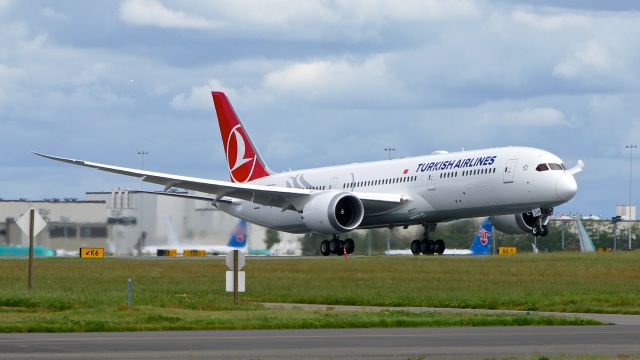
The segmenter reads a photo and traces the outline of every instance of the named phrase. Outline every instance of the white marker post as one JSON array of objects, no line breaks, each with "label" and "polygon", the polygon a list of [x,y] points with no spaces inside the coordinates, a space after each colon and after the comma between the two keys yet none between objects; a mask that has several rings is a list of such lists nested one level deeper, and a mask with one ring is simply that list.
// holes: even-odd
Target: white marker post
[{"label": "white marker post", "polygon": [[243,268],[245,264],[245,255],[238,250],[234,250],[227,254],[225,261],[228,269],[232,271],[226,271],[226,292],[233,292],[234,300],[234,304],[238,304],[238,292],[245,292],[245,273],[239,270]]},{"label": "white marker post", "polygon": [[16,222],[23,232],[29,236],[29,248],[28,271],[28,290],[30,291],[32,288],[32,270],[34,246],[34,237],[46,226],[46,222],[42,218],[35,210],[34,208],[31,208],[21,216]]}]

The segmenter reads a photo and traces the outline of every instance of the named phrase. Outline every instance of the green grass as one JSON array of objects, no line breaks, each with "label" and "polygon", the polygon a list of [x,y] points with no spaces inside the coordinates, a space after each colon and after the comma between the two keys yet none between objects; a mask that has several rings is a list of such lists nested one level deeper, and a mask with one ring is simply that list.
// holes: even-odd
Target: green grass
[{"label": "green grass", "polygon": [[247,329],[348,328],[391,327],[433,327],[456,326],[519,326],[542,325],[592,325],[601,324],[596,321],[576,318],[569,319],[552,317],[517,315],[451,314],[444,315],[435,313],[417,314],[398,311],[378,312],[312,311],[296,310],[281,310],[249,309],[218,311],[151,307],[147,306],[137,307],[129,310],[125,307],[103,307],[72,309],[61,311],[43,311],[37,310],[0,313],[0,332],[66,332],[89,331],[130,331]]},{"label": "green grass", "polygon": [[[37,259],[34,263],[34,288],[30,295],[26,290],[27,260],[0,259],[0,331],[67,331],[191,329],[226,329],[401,326],[506,325],[569,324],[568,320],[526,316],[446,314],[410,314],[402,312],[372,313],[355,313],[291,310],[265,310],[257,302],[319,303],[323,304],[444,307],[640,314],[640,252],[610,254],[546,254],[505,257],[351,257],[347,262],[341,257],[293,259],[246,259],[247,292],[241,295],[241,305],[233,306],[231,295],[224,292],[224,262],[219,259],[178,259],[156,260],[118,259],[91,260],[69,259]],[[134,310],[126,310],[127,280],[131,276],[134,284]]]}]

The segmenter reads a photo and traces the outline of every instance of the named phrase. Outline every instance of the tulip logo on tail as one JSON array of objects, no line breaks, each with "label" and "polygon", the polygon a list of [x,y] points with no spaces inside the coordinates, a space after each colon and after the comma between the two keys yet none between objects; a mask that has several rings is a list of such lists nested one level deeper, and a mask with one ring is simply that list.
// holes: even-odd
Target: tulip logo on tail
[{"label": "tulip logo on tail", "polygon": [[270,171],[254,147],[246,130],[240,121],[224,93],[218,92],[212,92],[212,95],[220,129],[223,144],[228,163],[231,180],[234,182],[242,183],[255,180],[270,175]]},{"label": "tulip logo on tail", "polygon": [[242,183],[251,179],[255,166],[256,160],[256,156],[250,145],[249,145],[242,127],[238,123],[230,132],[226,144],[226,155],[230,171],[231,177],[233,181]]}]

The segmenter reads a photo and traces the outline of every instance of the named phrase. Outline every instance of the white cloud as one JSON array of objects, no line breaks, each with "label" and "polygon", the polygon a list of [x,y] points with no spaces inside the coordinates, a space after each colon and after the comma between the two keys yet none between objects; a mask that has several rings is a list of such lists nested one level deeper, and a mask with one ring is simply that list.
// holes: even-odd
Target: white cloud
[{"label": "white cloud", "polygon": [[194,15],[190,15],[180,11],[173,10],[154,0],[127,0],[121,3],[120,10],[121,19],[132,25],[143,26],[153,26],[167,28],[209,29],[220,27],[221,24]]},{"label": "white cloud", "polygon": [[3,84],[0,87],[0,106],[4,103],[10,103],[12,98],[15,96],[18,88],[18,84],[28,78],[25,71],[17,67],[13,67],[5,65],[0,62],[0,84]]},{"label": "white cloud", "polygon": [[269,73],[264,76],[262,87],[268,92],[272,92],[297,98],[304,98],[311,101],[339,103],[360,103],[365,101],[371,104],[384,105],[389,102],[408,101],[412,96],[395,76],[387,64],[389,55],[373,55],[362,61],[336,60],[318,60],[307,62],[294,63],[283,68]]},{"label": "white cloud", "polygon": [[486,124],[529,127],[541,127],[564,126],[570,125],[565,116],[564,113],[557,109],[550,107],[540,107],[536,108],[529,108],[519,111],[514,111],[497,114],[490,114],[486,113],[481,116],[481,121]]},{"label": "white cloud", "polygon": [[11,0],[0,0],[0,14],[1,14],[12,6],[13,1]]},{"label": "white cloud", "polygon": [[132,25],[198,29],[205,30],[213,28],[219,30],[214,36],[228,36],[244,38],[267,38],[278,41],[294,39],[305,40],[350,42],[365,39],[378,39],[386,34],[385,29],[394,24],[418,24],[474,16],[479,12],[475,2],[471,0],[418,0],[396,1],[379,0],[367,1],[279,0],[275,1],[245,0],[228,1],[224,0],[216,0],[196,2],[186,2],[165,0],[166,5],[156,0],[123,0],[120,9],[121,19]]},{"label": "white cloud", "polygon": [[218,79],[210,80],[207,84],[194,86],[188,91],[174,96],[170,103],[171,107],[177,110],[211,110],[211,102],[210,91],[215,90],[223,91],[240,106],[248,106],[263,105],[277,98],[282,102],[293,102],[303,99],[308,102],[343,106],[347,104],[381,107],[404,103],[414,98],[403,86],[401,81],[395,77],[388,67],[387,62],[388,55],[374,55],[362,61],[348,60],[316,60],[305,62],[287,63],[263,74],[262,79],[256,87],[245,86],[236,88],[226,86]]},{"label": "white cloud", "polygon": [[606,48],[599,44],[591,42],[581,49],[577,50],[569,57],[556,65],[553,69],[553,74],[558,77],[568,79],[584,76],[588,76],[594,73],[606,73],[612,68],[612,60]]},{"label": "white cloud", "polygon": [[577,26],[584,26],[589,24],[588,18],[584,16],[572,13],[560,13],[556,12],[552,13],[542,14],[521,10],[517,10],[512,12],[511,16],[514,21],[537,29],[546,30],[558,30],[566,27]]},{"label": "white cloud", "polygon": [[53,20],[64,21],[66,22],[70,20],[68,16],[65,14],[54,9],[49,7],[45,7],[45,8],[40,9],[40,14],[45,17]]},{"label": "white cloud", "polygon": [[221,81],[217,79],[213,79],[204,85],[198,85],[191,88],[189,92],[185,93],[181,93],[173,97],[170,103],[171,107],[177,110],[181,110],[185,111],[192,110],[202,110],[211,111],[213,106],[211,94],[211,91],[222,91],[229,97],[236,97],[236,91],[223,85]]}]

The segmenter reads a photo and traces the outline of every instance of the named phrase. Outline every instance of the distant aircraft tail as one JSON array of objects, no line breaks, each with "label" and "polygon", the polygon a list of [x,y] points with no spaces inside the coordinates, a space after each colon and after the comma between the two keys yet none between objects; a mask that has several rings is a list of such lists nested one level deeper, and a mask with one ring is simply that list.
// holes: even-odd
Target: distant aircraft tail
[{"label": "distant aircraft tail", "polygon": [[227,245],[230,247],[239,248],[239,249],[247,247],[247,222],[241,219],[234,229]]},{"label": "distant aircraft tail", "polygon": [[217,116],[223,144],[232,181],[242,183],[268,176],[272,173],[262,159],[244,127],[240,121],[228,99],[224,93],[213,91],[212,96]]},{"label": "distant aircraft tail", "polygon": [[492,233],[493,227],[490,218],[486,218],[482,223],[471,245],[470,249],[473,255],[489,255],[491,252],[491,243]]}]

